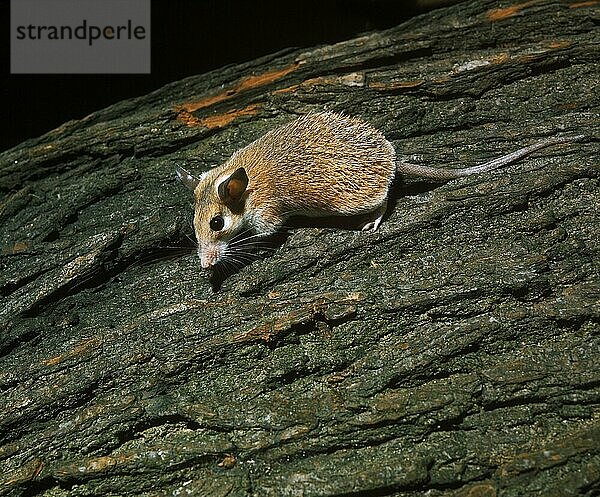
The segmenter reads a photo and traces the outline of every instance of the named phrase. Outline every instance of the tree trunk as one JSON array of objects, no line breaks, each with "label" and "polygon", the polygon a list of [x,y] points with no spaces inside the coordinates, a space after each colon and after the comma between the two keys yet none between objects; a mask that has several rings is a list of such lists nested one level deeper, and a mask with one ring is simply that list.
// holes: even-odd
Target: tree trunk
[{"label": "tree trunk", "polygon": [[[521,3],[473,2],[433,11],[395,28],[331,46],[285,52],[173,83],[144,97],[123,101],[0,155],[1,328],[0,356],[0,494],[14,496],[108,495],[349,496],[463,496],[598,495],[600,491],[599,176],[599,3],[542,1]],[[359,116],[384,132],[404,160],[434,166],[463,168],[506,153],[548,135],[585,133],[587,141],[545,149],[503,170],[436,185],[420,182],[398,183],[382,226],[374,234],[305,223],[255,261],[234,273],[207,278],[190,243],[191,197],[173,178],[176,164],[199,173],[268,130],[308,111],[325,109]]]}]

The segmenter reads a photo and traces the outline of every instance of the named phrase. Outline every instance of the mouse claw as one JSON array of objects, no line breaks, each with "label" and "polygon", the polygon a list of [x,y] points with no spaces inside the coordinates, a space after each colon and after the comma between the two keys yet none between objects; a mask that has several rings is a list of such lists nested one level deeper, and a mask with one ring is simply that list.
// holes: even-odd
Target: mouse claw
[{"label": "mouse claw", "polygon": [[371,217],[365,224],[361,226],[361,231],[373,231],[377,230],[387,210],[387,200],[385,200],[378,208],[371,213]]}]

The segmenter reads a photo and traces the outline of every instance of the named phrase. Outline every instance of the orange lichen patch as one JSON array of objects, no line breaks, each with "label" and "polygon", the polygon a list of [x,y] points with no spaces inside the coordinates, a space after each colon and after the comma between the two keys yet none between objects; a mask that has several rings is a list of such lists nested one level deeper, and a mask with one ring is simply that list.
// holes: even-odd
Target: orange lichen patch
[{"label": "orange lichen patch", "polygon": [[236,459],[234,455],[230,454],[225,454],[225,455],[221,461],[217,464],[217,466],[225,469],[230,469],[234,467],[236,463]]},{"label": "orange lichen patch", "polygon": [[538,53],[536,54],[527,54],[517,57],[518,62],[523,63],[529,63],[539,59],[540,58],[542,54]]},{"label": "orange lichen patch", "polygon": [[573,3],[569,5],[569,8],[578,8],[592,6],[599,2],[596,1],[598,0],[590,0],[592,1],[588,1]]},{"label": "orange lichen patch", "polygon": [[486,16],[489,21],[494,22],[506,19],[513,16],[523,9],[537,2],[535,0],[530,1],[504,8],[497,9],[493,9],[488,12]]},{"label": "orange lichen patch", "polygon": [[[102,456],[88,460],[84,467],[84,472],[93,473],[100,472],[104,471],[109,468],[110,468],[126,463],[135,459],[137,457],[135,455],[131,455],[123,454],[125,455],[109,456]],[[79,468],[80,473],[82,468]]]},{"label": "orange lichen patch", "polygon": [[579,107],[579,104],[574,102],[569,102],[571,103],[567,103],[559,105],[558,108],[562,110],[570,110],[575,109]]},{"label": "orange lichen patch", "polygon": [[499,64],[497,65],[504,63],[510,59],[510,57],[508,53],[504,52],[499,54],[498,54],[489,58],[489,62],[493,64]]},{"label": "orange lichen patch", "polygon": [[554,50],[566,48],[570,47],[572,44],[570,41],[566,40],[558,40],[556,41],[548,42],[547,47]]},{"label": "orange lichen patch", "polygon": [[177,115],[176,119],[184,124],[184,125],[189,126],[198,126],[201,124],[199,119],[193,116],[193,115],[188,112],[184,110],[180,110]]},{"label": "orange lichen patch", "polygon": [[4,254],[17,254],[26,251],[29,247],[28,243],[24,241],[18,241],[13,244],[14,245],[7,246],[2,248],[0,252]]},{"label": "orange lichen patch", "polygon": [[328,376],[325,377],[325,379],[328,383],[333,384],[338,383],[345,380],[345,379],[351,375],[351,371],[344,371],[342,372],[337,372],[333,373]]},{"label": "orange lichen patch", "polygon": [[392,91],[394,90],[409,89],[418,87],[425,83],[425,80],[413,80],[411,81],[401,81],[387,82],[387,83],[375,81],[369,82],[368,87],[373,89],[380,90]]},{"label": "orange lichen patch", "polygon": [[301,83],[273,91],[273,94],[286,93],[293,92],[299,89],[303,89],[321,85],[323,86],[328,85],[339,85],[355,87],[363,87],[365,78],[364,73],[360,72],[353,72],[355,73],[350,73],[339,76],[325,76],[312,78],[305,80]]},{"label": "orange lichen patch", "polygon": [[239,343],[258,340],[268,341],[279,333],[288,329],[295,325],[306,323],[310,321],[314,318],[315,311],[311,305],[298,310],[292,311],[285,315],[253,328],[247,332],[234,337],[233,341]]},{"label": "orange lichen patch", "polygon": [[295,63],[283,68],[256,75],[249,76],[241,80],[232,87],[214,95],[203,98],[195,102],[190,102],[177,106],[175,110],[179,112],[190,113],[194,112],[200,109],[206,108],[233,97],[235,95],[246,90],[262,86],[273,82],[283,77],[297,69],[299,63]]},{"label": "orange lichen patch", "polygon": [[176,107],[176,110],[190,113],[198,110],[204,108],[209,107],[217,103],[221,102],[230,98],[237,93],[236,88],[232,88],[211,96],[206,97],[195,102],[190,102]]},{"label": "orange lichen patch", "polygon": [[16,486],[35,479],[40,473],[44,465],[43,461],[37,458],[34,458],[17,469],[4,475],[0,476],[0,488],[8,489],[8,488]]},{"label": "orange lichen patch", "polygon": [[93,349],[98,345],[100,341],[96,338],[92,338],[81,342],[72,349],[66,352],[42,361],[42,364],[46,366],[53,366],[60,363],[64,360],[68,358],[76,357],[81,356]]},{"label": "orange lichen patch", "polygon": [[136,459],[138,454],[120,454],[122,455],[93,457],[85,460],[74,463],[68,463],[58,467],[55,471],[56,476],[62,477],[66,477],[74,475],[80,476],[80,475],[101,473],[128,463]]},{"label": "orange lichen patch", "polygon": [[58,355],[43,361],[42,362],[43,365],[51,366],[60,363],[63,359],[64,358],[63,355]]},{"label": "orange lichen patch", "polygon": [[486,483],[478,483],[461,488],[455,495],[457,497],[496,497],[497,494],[496,489],[492,484]]},{"label": "orange lichen patch", "polygon": [[255,115],[260,107],[260,104],[252,104],[242,109],[236,109],[220,114],[199,119],[198,124],[209,129],[219,128],[228,124],[238,117]]},{"label": "orange lichen patch", "polygon": [[273,337],[282,332],[288,330],[294,326],[308,323],[315,320],[318,315],[328,316],[333,306],[340,304],[346,304],[335,314],[335,319],[340,319],[356,312],[356,307],[354,303],[362,299],[363,295],[356,292],[343,296],[328,294],[295,310],[289,312],[251,329],[249,331],[233,336],[232,341],[238,343],[250,342],[258,340],[268,341]]},{"label": "orange lichen patch", "polygon": [[298,84],[283,88],[273,91],[273,94],[288,93],[296,91],[299,89],[309,88],[314,86],[321,85],[333,84],[337,82],[335,77],[327,76],[322,77],[310,78]]},{"label": "orange lichen patch", "polygon": [[433,79],[433,82],[439,84],[444,84],[449,82],[451,77],[444,75]]},{"label": "orange lichen patch", "polygon": [[296,84],[291,86],[279,89],[273,91],[273,94],[290,93],[295,91],[302,85],[300,84]]},{"label": "orange lichen patch", "polygon": [[243,79],[234,87],[233,91],[237,93],[238,92],[268,84],[273,82],[281,78],[294,71],[298,68],[298,64],[296,62],[286,67],[257,75],[250,76]]},{"label": "orange lichen patch", "polygon": [[22,252],[28,249],[28,243],[26,242],[20,241],[22,242],[15,242],[12,248],[12,253],[14,254]]}]

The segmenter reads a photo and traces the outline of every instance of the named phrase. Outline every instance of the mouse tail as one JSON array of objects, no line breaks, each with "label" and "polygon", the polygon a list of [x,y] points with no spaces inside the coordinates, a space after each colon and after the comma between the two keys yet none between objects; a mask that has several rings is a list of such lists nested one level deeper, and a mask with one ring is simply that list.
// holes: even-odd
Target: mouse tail
[{"label": "mouse tail", "polygon": [[397,161],[397,172],[403,175],[418,177],[442,182],[474,174],[484,173],[510,164],[540,149],[554,145],[583,140],[584,134],[571,137],[554,137],[546,138],[526,147],[524,147],[513,152],[484,163],[466,168],[455,169],[439,168],[418,165]]}]

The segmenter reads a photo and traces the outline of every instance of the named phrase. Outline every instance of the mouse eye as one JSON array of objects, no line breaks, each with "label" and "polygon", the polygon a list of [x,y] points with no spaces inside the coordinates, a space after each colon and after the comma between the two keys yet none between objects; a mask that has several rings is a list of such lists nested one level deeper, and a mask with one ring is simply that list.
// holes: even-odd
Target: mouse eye
[{"label": "mouse eye", "polygon": [[222,216],[221,215],[217,215],[211,219],[209,224],[211,229],[214,231],[219,231],[223,229],[224,225],[224,220]]}]

